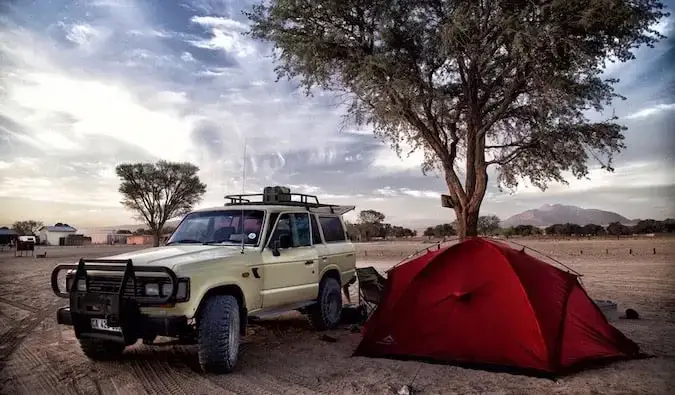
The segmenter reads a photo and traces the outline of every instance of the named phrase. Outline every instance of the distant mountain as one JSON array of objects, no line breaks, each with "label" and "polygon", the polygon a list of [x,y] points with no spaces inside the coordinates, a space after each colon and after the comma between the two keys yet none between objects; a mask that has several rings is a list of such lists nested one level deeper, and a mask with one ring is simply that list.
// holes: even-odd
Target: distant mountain
[{"label": "distant mountain", "polygon": [[507,227],[521,225],[530,225],[540,227],[556,224],[573,223],[581,225],[591,224],[606,225],[613,222],[619,222],[625,224],[630,224],[634,222],[625,217],[613,212],[596,209],[586,209],[574,206],[558,204],[548,205],[548,204],[536,209],[528,210],[510,217],[501,223],[502,227]]}]

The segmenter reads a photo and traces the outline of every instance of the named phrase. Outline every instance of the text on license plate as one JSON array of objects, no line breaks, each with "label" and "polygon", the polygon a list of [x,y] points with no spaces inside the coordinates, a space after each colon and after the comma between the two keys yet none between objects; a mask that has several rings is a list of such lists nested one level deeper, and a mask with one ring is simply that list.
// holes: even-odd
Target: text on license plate
[{"label": "text on license plate", "polygon": [[115,327],[109,326],[107,325],[107,321],[106,319],[96,318],[92,318],[91,321],[91,325],[92,329],[96,329],[101,330],[116,332],[121,332],[121,328],[119,327]]}]

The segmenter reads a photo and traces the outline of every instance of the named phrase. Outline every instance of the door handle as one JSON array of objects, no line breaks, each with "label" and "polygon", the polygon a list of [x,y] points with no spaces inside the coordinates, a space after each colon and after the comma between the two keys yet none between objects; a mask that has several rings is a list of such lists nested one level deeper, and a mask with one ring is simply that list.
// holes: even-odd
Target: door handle
[{"label": "door handle", "polygon": [[305,265],[310,265],[314,263],[314,261],[312,260],[307,260],[305,263]]}]

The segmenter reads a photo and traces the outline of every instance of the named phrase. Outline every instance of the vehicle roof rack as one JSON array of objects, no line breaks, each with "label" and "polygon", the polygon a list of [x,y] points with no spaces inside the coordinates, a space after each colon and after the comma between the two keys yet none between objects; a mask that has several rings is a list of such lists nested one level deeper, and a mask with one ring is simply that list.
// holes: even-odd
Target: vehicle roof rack
[{"label": "vehicle roof rack", "polygon": [[287,192],[283,192],[274,194],[274,198],[270,199],[270,195],[265,193],[245,194],[239,194],[225,195],[225,199],[229,200],[224,206],[265,206],[270,205],[296,207],[303,207],[309,211],[321,213],[339,214],[339,216],[356,208],[353,206],[347,206],[331,204],[326,204],[320,203],[317,196],[308,194]]}]

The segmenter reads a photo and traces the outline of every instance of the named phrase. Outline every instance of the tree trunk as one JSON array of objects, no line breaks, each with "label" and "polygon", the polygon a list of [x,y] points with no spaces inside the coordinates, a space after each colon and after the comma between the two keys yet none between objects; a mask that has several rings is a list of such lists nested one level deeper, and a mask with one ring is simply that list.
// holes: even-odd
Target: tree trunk
[{"label": "tree trunk", "polygon": [[154,231],[153,232],[153,245],[154,247],[158,247],[160,246],[161,234],[162,234],[161,230],[156,230]]},{"label": "tree trunk", "polygon": [[463,210],[459,207],[455,207],[455,212],[457,219],[457,228],[456,230],[459,237],[460,241],[462,241],[469,237],[474,237],[478,235],[478,224],[479,210]]}]

